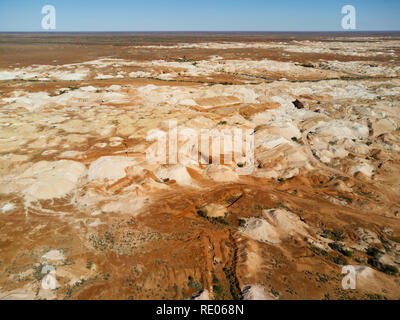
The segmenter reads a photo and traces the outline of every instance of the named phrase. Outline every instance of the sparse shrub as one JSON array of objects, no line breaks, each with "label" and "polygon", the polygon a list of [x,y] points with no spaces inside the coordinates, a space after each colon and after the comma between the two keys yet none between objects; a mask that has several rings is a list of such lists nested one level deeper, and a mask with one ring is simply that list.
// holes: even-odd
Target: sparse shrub
[{"label": "sparse shrub", "polygon": [[351,258],[352,256],[353,258],[353,252],[349,250],[347,250],[343,249],[345,250],[341,251],[342,254],[346,256]]},{"label": "sparse shrub", "polygon": [[328,238],[334,241],[340,241],[344,240],[343,232],[339,230],[335,230],[331,231],[332,230],[324,229],[323,232],[322,236],[326,238]]},{"label": "sparse shrub", "polygon": [[342,195],[340,195],[339,198],[349,203],[352,203],[353,201],[354,200],[346,196]]},{"label": "sparse shrub", "polygon": [[349,250],[344,249],[343,246],[343,245],[336,243],[329,243],[328,245],[331,249],[336,251],[344,255],[344,256],[351,257],[353,256],[353,252]]},{"label": "sparse shrub", "polygon": [[213,289],[214,295],[216,300],[220,300],[222,297],[223,290],[222,286],[218,285],[213,285]]},{"label": "sparse shrub", "polygon": [[389,275],[395,275],[399,272],[397,267],[392,265],[382,264],[379,260],[378,258],[374,257],[368,259],[368,264],[380,271],[385,273]]},{"label": "sparse shrub", "polygon": [[368,255],[375,258],[379,256],[378,255],[380,254],[380,252],[377,248],[373,247],[369,247],[366,251],[367,255]]},{"label": "sparse shrub", "polygon": [[239,285],[234,272],[233,268],[232,267],[230,268],[223,268],[223,270],[229,283],[231,296],[235,300],[239,300],[241,294],[239,289]]},{"label": "sparse shrub", "polygon": [[246,224],[246,220],[242,219],[238,219],[239,225],[240,227],[244,227]]},{"label": "sparse shrub", "polygon": [[388,240],[381,236],[379,236],[379,240],[380,240],[386,252],[390,252],[391,250],[390,242]]},{"label": "sparse shrub", "polygon": [[223,217],[207,217],[207,218],[211,223],[216,224],[218,223],[226,225],[230,224],[225,220],[225,218]]},{"label": "sparse shrub", "polygon": [[332,258],[333,262],[334,262],[339,265],[346,265],[346,262],[343,258],[339,257],[334,257]]},{"label": "sparse shrub", "polygon": [[45,273],[42,273],[42,270],[45,265],[41,263],[37,266],[33,266],[33,271],[34,269],[33,276],[37,281],[41,281],[46,275]]},{"label": "sparse shrub", "polygon": [[192,278],[194,277],[189,276],[188,281],[189,279],[188,283],[188,287],[194,289],[198,290],[199,291],[203,289],[203,287],[201,283],[197,282]]},{"label": "sparse shrub", "polygon": [[212,283],[214,284],[218,284],[219,282],[219,280],[215,274],[214,270],[212,273]]},{"label": "sparse shrub", "polygon": [[207,218],[207,210],[205,209],[199,209],[197,212],[198,215],[204,218]]},{"label": "sparse shrub", "polygon": [[367,263],[373,267],[378,268],[379,268],[380,263],[378,259],[374,257],[375,258],[369,258],[367,262],[369,262]]},{"label": "sparse shrub", "polygon": [[197,214],[201,217],[206,219],[213,224],[220,224],[229,225],[229,224],[225,219],[225,217],[209,217],[206,209],[199,209],[197,212]]},{"label": "sparse shrub", "polygon": [[383,264],[380,269],[383,272],[390,275],[396,275],[399,271],[397,267],[396,266]]},{"label": "sparse shrub", "polygon": [[336,243],[329,243],[328,246],[332,249],[336,251],[338,251],[342,250],[343,245],[339,244],[335,242]]}]

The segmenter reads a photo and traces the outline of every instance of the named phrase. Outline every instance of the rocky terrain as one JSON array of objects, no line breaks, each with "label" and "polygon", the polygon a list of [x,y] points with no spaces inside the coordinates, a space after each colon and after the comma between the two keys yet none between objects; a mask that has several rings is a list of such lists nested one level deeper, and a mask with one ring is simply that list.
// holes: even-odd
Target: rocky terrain
[{"label": "rocky terrain", "polygon": [[[125,35],[117,36],[53,35],[49,36],[1,34],[0,47],[0,299],[391,299],[400,299],[400,36],[395,34],[367,35],[180,35]],[[193,152],[179,128],[233,133],[235,129],[250,130],[253,139],[254,168],[243,172],[249,165],[243,153],[235,154],[231,162],[222,160],[231,150],[216,158],[203,150]],[[162,151],[148,135],[153,130],[168,132],[172,120],[178,125],[178,160],[191,153],[191,161],[174,161],[169,154],[167,164],[148,161],[148,150]],[[357,272],[356,289],[344,290],[342,268],[345,264],[354,266]],[[55,268],[56,285],[52,290],[43,288],[44,266]]]}]

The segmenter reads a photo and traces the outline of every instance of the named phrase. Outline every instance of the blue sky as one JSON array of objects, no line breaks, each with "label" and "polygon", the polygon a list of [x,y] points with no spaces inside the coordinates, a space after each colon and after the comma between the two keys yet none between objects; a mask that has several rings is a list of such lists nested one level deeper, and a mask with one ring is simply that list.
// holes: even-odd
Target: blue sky
[{"label": "blue sky", "polygon": [[143,0],[139,1],[133,0],[45,0],[0,0],[0,31],[42,31],[41,26],[42,15],[41,8],[48,3],[56,8],[56,31],[62,32],[67,31],[341,31],[341,7],[349,3],[357,9],[357,31],[388,30],[400,30],[400,0],[318,0],[216,0]]}]

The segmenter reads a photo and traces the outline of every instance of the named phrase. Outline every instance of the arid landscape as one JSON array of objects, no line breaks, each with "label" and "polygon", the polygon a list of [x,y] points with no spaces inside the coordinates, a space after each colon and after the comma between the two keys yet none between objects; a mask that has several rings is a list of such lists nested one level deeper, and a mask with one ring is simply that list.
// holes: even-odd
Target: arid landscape
[{"label": "arid landscape", "polygon": [[[400,33],[128,33],[60,34],[0,33],[0,299],[157,299],[257,299],[267,300],[328,299],[400,299]],[[254,141],[254,169],[248,175],[239,173],[248,163],[235,160],[228,164],[200,151],[194,155],[199,160],[186,163],[151,163],[146,156],[148,149],[157,147],[148,135],[153,129],[168,132],[171,119],[179,126],[196,130],[251,130]],[[355,289],[343,289],[342,266],[353,265],[357,272]],[[54,270],[56,285],[51,289],[43,288],[46,267]],[[179,156],[187,153],[188,142],[179,136],[177,142]],[[213,160],[206,165],[201,159]]]}]

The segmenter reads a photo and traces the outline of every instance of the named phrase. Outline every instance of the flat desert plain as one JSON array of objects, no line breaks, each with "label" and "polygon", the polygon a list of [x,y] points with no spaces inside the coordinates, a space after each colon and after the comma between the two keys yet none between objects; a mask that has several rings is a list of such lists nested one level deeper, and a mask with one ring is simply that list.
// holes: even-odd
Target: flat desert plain
[{"label": "flat desert plain", "polygon": [[[311,33],[250,33],[22,34],[0,34],[0,299],[352,299],[400,299],[400,33]],[[163,147],[151,140],[151,132],[169,132],[172,124],[199,132],[251,132],[254,169],[240,158],[244,154],[237,151],[232,162],[222,160],[233,152],[222,152],[220,159],[203,150],[193,150],[182,135],[168,145],[168,150],[175,142],[179,157],[191,153],[191,161],[176,161],[169,155],[164,163],[150,162],[147,156],[149,149],[162,155]],[[354,283],[344,281],[343,266],[352,266]]]}]

